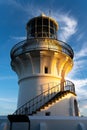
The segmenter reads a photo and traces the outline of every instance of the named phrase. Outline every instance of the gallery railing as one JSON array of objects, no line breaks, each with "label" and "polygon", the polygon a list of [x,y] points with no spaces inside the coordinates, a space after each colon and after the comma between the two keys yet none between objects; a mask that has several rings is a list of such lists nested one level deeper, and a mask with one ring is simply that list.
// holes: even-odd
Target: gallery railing
[{"label": "gallery railing", "polygon": [[68,55],[72,58],[73,58],[74,54],[72,48],[66,43],[58,40],[46,38],[45,40],[45,38],[41,38],[37,39],[33,38],[35,39],[30,39],[22,41],[17,44],[12,48],[11,53],[11,57],[12,59],[17,56],[21,54],[37,50],[49,50],[57,52],[62,52]]}]

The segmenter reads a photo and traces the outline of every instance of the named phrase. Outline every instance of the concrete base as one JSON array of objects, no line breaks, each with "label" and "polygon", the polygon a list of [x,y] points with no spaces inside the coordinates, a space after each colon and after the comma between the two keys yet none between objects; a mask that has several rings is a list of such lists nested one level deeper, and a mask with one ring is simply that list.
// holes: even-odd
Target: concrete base
[{"label": "concrete base", "polygon": [[30,130],[87,130],[87,117],[64,117],[50,116],[38,117],[32,116],[34,117],[30,117]]},{"label": "concrete base", "polygon": [[[18,129],[23,130],[87,130],[87,117],[73,117],[57,116],[31,116],[27,117],[29,120],[29,122],[24,122],[24,118],[23,121],[19,122],[11,122],[6,118],[8,117],[4,116],[2,117],[1,115],[0,120],[0,130],[20,130]],[[13,121],[15,121],[14,119]]]}]

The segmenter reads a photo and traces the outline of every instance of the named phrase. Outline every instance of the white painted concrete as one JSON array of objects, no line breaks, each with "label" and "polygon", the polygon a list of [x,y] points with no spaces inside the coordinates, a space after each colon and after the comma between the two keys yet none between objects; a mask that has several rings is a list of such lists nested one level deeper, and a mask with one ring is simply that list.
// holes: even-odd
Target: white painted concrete
[{"label": "white painted concrete", "polygon": [[[70,117],[60,116],[29,116],[29,120],[30,124],[29,126],[28,122],[18,122],[20,123],[13,122],[12,125],[12,130],[87,130],[87,117],[76,117],[68,116]],[[7,116],[0,116],[0,130],[10,130],[10,123],[8,119],[7,120]],[[30,129],[27,128],[31,127],[30,128]]]},{"label": "white painted concrete", "polygon": [[20,81],[19,84],[19,91],[18,104],[18,108],[33,98],[38,95],[42,93],[42,92],[47,90],[47,89],[59,84],[59,79],[57,77],[47,74],[48,75],[42,74],[36,74],[38,75],[33,75],[25,78]]},{"label": "white painted concrete", "polygon": [[40,111],[33,115],[44,116],[45,116],[47,112],[50,112],[50,115],[53,116],[75,116],[75,111],[74,100],[76,100],[76,96],[70,93],[68,94],[67,95],[63,97],[58,100],[57,100],[51,104],[45,107],[43,107],[45,108],[40,110],[42,111]]},{"label": "white painted concrete", "polygon": [[33,117],[29,117],[30,121],[30,130],[44,130],[42,129],[47,130],[87,130],[87,117],[71,117],[57,116],[43,116],[45,117],[37,116],[31,116]]}]

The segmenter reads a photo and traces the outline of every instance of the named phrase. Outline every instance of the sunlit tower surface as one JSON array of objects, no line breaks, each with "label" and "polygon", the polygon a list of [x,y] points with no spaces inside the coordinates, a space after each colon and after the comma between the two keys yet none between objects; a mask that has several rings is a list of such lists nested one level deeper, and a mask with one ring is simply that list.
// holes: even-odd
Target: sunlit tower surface
[{"label": "sunlit tower surface", "polygon": [[[14,46],[11,51],[11,65],[12,69],[16,72],[18,76],[19,92],[18,98],[17,109],[16,114],[27,114],[29,115],[36,114],[38,110],[39,112],[40,110],[39,115],[49,114],[56,115],[70,115],[75,116],[73,115],[78,115],[78,110],[75,91],[75,88],[73,83],[65,80],[65,77],[73,67],[73,58],[74,54],[72,48],[66,43],[58,40],[58,34],[57,36],[58,29],[58,25],[56,21],[54,19],[43,14],[40,15],[40,16],[32,18],[27,24],[26,28],[27,30],[27,36],[26,40],[22,41]],[[42,109],[43,106],[44,108],[47,104],[47,107]],[[57,109],[55,113],[55,108]]]}]

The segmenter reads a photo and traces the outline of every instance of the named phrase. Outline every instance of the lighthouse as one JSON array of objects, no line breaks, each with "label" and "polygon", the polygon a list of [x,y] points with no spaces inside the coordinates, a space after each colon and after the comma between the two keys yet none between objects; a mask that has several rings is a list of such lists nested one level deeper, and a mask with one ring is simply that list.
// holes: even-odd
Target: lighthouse
[{"label": "lighthouse", "polygon": [[66,43],[62,41],[58,40],[58,36],[57,34],[59,27],[58,23],[52,18],[43,14],[40,15],[29,20],[26,26],[27,34],[27,38],[23,41],[20,42],[13,47],[11,51],[11,65],[12,69],[16,72],[18,77],[19,91],[18,96],[17,109],[14,114],[38,115],[41,116],[53,115],[53,116],[57,115],[72,116],[77,116],[79,115],[78,106],[76,98],[75,88],[74,84],[70,81],[67,81],[65,78],[68,73],[69,73],[73,66],[73,60],[74,54],[72,48]]}]

